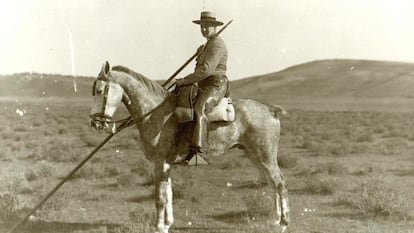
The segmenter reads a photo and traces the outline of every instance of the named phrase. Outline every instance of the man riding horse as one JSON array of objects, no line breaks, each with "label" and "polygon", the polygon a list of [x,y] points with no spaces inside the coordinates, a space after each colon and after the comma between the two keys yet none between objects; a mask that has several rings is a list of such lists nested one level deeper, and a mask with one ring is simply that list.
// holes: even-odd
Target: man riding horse
[{"label": "man riding horse", "polygon": [[200,20],[194,20],[193,23],[200,25],[202,36],[207,39],[206,45],[199,48],[201,50],[196,59],[196,66],[194,72],[181,79],[176,79],[176,84],[177,88],[188,85],[198,84],[198,92],[197,99],[194,105],[194,109],[196,120],[192,141],[192,146],[189,154],[184,161],[188,161],[194,156],[204,156],[204,152],[207,145],[207,129],[208,121],[206,114],[210,108],[217,104],[219,100],[228,94],[228,82],[226,74],[226,67],[228,55],[226,46],[224,42],[216,33],[216,27],[224,24],[216,20],[214,12],[203,11],[201,14]]}]

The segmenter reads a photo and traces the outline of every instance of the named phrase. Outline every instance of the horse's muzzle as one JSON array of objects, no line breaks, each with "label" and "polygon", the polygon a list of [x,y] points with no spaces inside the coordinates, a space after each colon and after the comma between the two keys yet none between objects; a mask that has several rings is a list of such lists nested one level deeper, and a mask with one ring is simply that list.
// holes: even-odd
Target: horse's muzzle
[{"label": "horse's muzzle", "polygon": [[90,116],[91,120],[90,121],[90,126],[94,128],[96,130],[103,130],[107,128],[108,128],[110,122],[110,118],[108,118],[108,117],[95,114]]},{"label": "horse's muzzle", "polygon": [[92,127],[96,130],[102,130],[107,128],[108,127],[108,123],[99,121],[94,121],[96,120],[91,119],[90,123],[91,127]]}]

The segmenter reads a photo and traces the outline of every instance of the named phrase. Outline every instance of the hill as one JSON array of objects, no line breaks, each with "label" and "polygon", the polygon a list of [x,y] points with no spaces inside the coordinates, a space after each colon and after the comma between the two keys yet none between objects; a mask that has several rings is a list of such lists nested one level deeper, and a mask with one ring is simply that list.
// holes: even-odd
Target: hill
[{"label": "hill", "polygon": [[90,97],[93,79],[86,77],[76,77],[76,82],[77,92],[74,91],[74,77],[67,75],[46,74],[30,73],[18,73],[11,75],[0,75],[0,97],[59,97],[63,98],[84,97]]},{"label": "hill", "polygon": [[294,66],[278,72],[248,78],[232,82],[232,94],[238,97],[243,96],[253,97],[263,99],[280,99],[297,97],[308,98],[397,98],[414,97],[414,64],[408,63],[377,61],[359,60],[321,60]]},{"label": "hill", "polygon": [[[358,60],[319,60],[290,67],[284,70],[263,75],[232,81],[230,85],[232,98],[239,98],[245,97],[254,98],[275,104],[281,104],[288,108],[309,108],[314,109],[318,108],[344,110],[354,109],[357,102],[360,110],[378,104],[384,105],[377,109],[393,108],[398,105],[400,109],[413,109],[414,85],[414,64],[397,62]],[[86,99],[91,97],[91,91],[93,79],[89,77],[76,77],[78,92],[74,93],[73,76],[21,73],[7,76],[0,76],[0,97],[43,97],[60,98],[76,100],[74,97]]]}]

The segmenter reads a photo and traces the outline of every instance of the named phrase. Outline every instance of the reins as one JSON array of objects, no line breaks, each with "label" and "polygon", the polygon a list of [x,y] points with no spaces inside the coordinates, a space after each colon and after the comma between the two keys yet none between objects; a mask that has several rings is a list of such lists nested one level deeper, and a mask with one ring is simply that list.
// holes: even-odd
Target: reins
[{"label": "reins", "polygon": [[[166,96],[163,101],[154,108],[148,112],[141,116],[136,118],[134,118],[131,116],[118,120],[112,121],[108,121],[105,123],[114,123],[114,124],[127,122],[131,120],[132,122],[129,123],[125,128],[133,124],[143,120],[144,119],[148,116],[150,115],[157,110],[166,102],[167,102],[169,96]],[[165,88],[165,85],[169,82],[165,82],[165,83],[161,85]]]},{"label": "reins", "polygon": [[164,103],[168,101],[168,97],[170,96],[167,96],[163,101],[154,108],[148,112],[143,115],[139,117],[134,118],[131,116],[128,117],[120,120],[115,121],[111,121],[107,123],[124,123],[130,121],[131,121],[128,125],[123,128],[125,128],[135,123],[137,123],[140,121],[141,121],[150,115],[161,107]]}]

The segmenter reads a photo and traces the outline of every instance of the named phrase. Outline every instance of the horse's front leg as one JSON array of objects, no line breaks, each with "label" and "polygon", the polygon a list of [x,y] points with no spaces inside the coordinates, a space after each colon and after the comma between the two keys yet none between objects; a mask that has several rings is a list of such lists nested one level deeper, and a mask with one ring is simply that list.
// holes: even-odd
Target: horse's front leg
[{"label": "horse's front leg", "polygon": [[172,185],[170,176],[170,172],[171,164],[164,161],[162,162],[157,162],[154,167],[155,181],[155,199],[157,215],[157,223],[156,227],[157,229],[156,233],[168,233],[169,229],[173,223],[173,200]]}]

